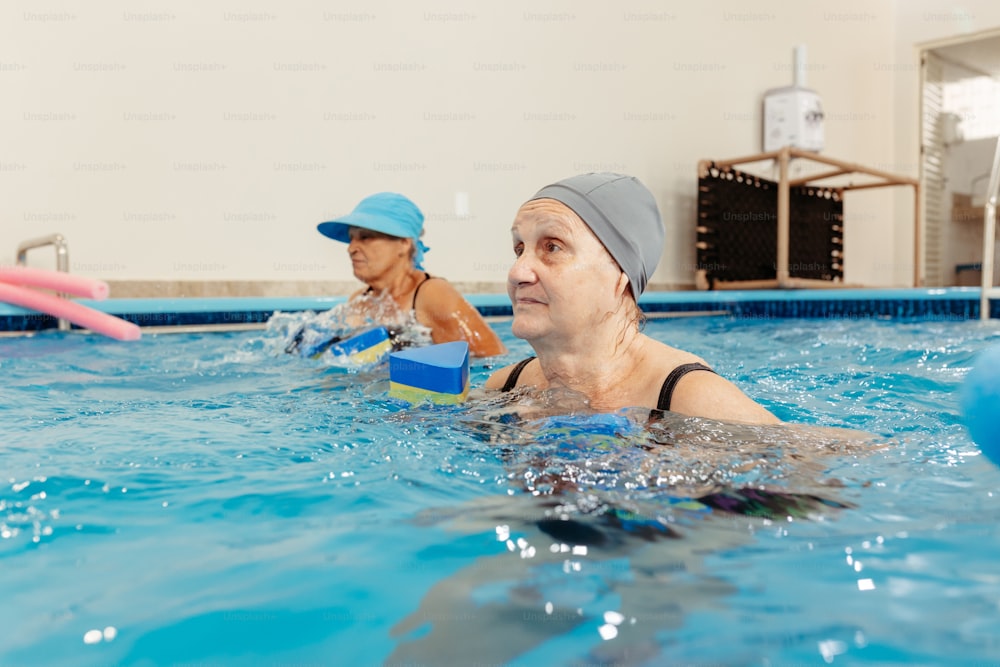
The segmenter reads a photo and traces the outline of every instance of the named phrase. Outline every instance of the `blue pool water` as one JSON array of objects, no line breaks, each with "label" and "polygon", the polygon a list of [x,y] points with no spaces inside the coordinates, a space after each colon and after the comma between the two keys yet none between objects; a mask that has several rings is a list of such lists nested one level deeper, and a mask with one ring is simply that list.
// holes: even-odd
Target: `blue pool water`
[{"label": "blue pool water", "polygon": [[[719,316],[650,320],[647,334],[698,354],[795,427],[740,427],[669,415],[647,427],[642,412],[592,417],[573,395],[525,396],[521,418],[500,398],[476,394],[462,407],[406,406],[389,399],[385,367],[348,372],[282,352],[282,339],[269,331],[150,335],[128,344],[76,333],[43,332],[31,338],[0,338],[2,445],[0,452],[1,665],[581,665],[991,664],[1000,659],[1000,469],[982,456],[961,423],[957,392],[977,353],[1000,340],[996,322],[732,318]],[[520,359],[530,351],[500,320],[494,324],[511,350],[497,365]],[[473,360],[472,387],[481,386],[490,368]]]}]

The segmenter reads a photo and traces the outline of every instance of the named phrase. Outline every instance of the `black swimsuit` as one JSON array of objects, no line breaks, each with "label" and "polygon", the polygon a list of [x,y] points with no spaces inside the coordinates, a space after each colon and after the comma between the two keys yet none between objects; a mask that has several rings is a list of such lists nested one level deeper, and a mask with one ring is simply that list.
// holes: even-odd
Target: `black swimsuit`
[{"label": "black swimsuit", "polygon": [[[679,381],[687,374],[693,371],[703,371],[714,372],[712,368],[697,362],[679,365],[670,372],[662,385],[656,409],[662,411],[669,411],[673,394]],[[536,358],[530,357],[521,361],[514,367],[500,391],[509,392],[516,386],[519,376],[528,363]]]}]

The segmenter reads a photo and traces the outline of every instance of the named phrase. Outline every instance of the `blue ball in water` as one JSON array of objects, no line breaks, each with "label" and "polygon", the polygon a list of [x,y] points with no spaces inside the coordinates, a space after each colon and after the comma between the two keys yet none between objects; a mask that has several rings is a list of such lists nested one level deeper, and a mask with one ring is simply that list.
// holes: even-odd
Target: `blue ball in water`
[{"label": "blue ball in water", "polygon": [[965,379],[961,389],[961,405],[965,423],[974,442],[978,444],[984,455],[1000,466],[1000,344],[987,349],[977,357]]}]

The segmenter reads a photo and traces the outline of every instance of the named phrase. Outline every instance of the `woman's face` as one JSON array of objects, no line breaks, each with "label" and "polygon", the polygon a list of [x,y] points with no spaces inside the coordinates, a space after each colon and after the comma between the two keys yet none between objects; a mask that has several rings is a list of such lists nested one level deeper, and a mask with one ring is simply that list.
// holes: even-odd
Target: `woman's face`
[{"label": "woman's face", "polygon": [[368,284],[386,275],[401,265],[410,268],[411,263],[409,255],[412,240],[393,236],[360,227],[351,227],[349,231],[350,239],[348,251],[355,277]]},{"label": "woman's face", "polygon": [[513,309],[512,333],[516,336],[531,341],[546,336],[570,336],[591,330],[619,308],[628,281],[617,264],[586,224],[569,208],[557,200],[539,199],[524,204],[518,212],[512,227],[512,237],[515,260],[508,274],[508,291]]}]

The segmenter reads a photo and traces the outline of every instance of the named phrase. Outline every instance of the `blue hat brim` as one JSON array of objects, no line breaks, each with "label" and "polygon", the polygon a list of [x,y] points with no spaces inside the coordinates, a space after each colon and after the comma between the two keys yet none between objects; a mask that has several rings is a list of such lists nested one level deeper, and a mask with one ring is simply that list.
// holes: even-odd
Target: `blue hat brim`
[{"label": "blue hat brim", "polygon": [[394,221],[388,220],[381,216],[355,212],[333,220],[320,223],[316,228],[320,233],[329,238],[345,243],[350,243],[350,227],[358,227],[368,229],[399,238],[412,238],[410,237],[398,237],[398,226]]}]

